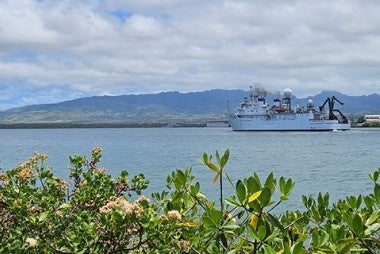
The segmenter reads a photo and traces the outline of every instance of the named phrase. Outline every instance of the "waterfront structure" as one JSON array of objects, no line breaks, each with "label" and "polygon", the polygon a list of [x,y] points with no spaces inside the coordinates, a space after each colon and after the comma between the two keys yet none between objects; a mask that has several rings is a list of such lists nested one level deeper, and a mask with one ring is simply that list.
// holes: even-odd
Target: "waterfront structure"
[{"label": "waterfront structure", "polygon": [[229,120],[227,119],[222,119],[220,120],[212,120],[207,122],[206,125],[206,126],[212,128],[210,127],[216,128],[221,127],[223,128],[230,127]]},{"label": "waterfront structure", "polygon": [[364,122],[367,123],[380,123],[380,115],[365,115],[364,118]]}]

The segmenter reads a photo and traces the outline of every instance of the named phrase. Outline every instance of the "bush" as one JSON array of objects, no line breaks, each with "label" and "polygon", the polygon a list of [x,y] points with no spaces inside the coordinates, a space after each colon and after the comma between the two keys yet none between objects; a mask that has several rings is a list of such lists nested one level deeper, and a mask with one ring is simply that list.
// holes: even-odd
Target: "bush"
[{"label": "bush", "polygon": [[[101,158],[101,149],[97,147],[92,150],[91,159],[87,160],[85,156],[70,156],[70,184],[54,176],[51,168],[45,165],[47,155],[37,153],[27,161],[4,173],[0,173],[0,253],[7,253],[352,253],[378,253],[380,249],[380,187],[378,180],[380,169],[371,174],[370,178],[374,185],[374,192],[368,195],[351,196],[330,205],[329,194],[319,194],[316,198],[303,196],[302,200],[306,211],[288,211],[280,215],[273,213],[274,209],[287,200],[295,184],[292,180],[281,177],[277,180],[271,172],[263,182],[256,174],[233,183],[224,168],[229,158],[229,149],[221,157],[216,151],[214,164],[210,155],[204,154],[202,160],[206,167],[216,172],[212,182],[217,183],[220,196],[217,202],[207,199],[202,192],[200,185],[192,174],[190,169],[176,170],[167,177],[167,189],[159,193],[152,194],[152,201],[141,195],[141,191],[147,188],[148,182],[142,174],[130,178],[126,171],[122,171],[116,179],[107,174],[105,169],[97,168]],[[234,187],[236,194],[224,198],[222,188],[226,181]]]}]

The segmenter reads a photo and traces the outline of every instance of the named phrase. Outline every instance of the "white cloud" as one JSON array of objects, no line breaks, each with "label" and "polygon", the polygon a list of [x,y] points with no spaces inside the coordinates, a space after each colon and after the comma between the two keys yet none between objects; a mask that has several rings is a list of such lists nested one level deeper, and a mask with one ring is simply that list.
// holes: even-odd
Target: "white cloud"
[{"label": "white cloud", "polygon": [[126,35],[134,37],[141,38],[147,37],[154,38],[161,35],[161,29],[160,24],[155,18],[142,16],[143,15],[133,15],[133,16],[127,19],[125,23],[125,27]]},{"label": "white cloud", "polygon": [[[153,0],[135,1],[114,0],[102,1],[48,0],[44,1],[24,0],[5,0],[0,2],[0,85],[7,86],[15,82],[40,89],[67,88],[73,94],[77,91],[79,95],[137,93],[157,92],[174,90],[183,91],[199,91],[213,88],[246,89],[251,82],[260,82],[272,90],[280,90],[290,86],[298,96],[306,96],[328,88],[351,94],[368,94],[374,92],[380,93],[380,21],[378,17],[380,2],[372,1],[319,1],[315,2],[291,1],[160,1]],[[47,92],[43,98],[49,103]],[[118,11],[126,15],[117,16]],[[34,96],[31,88],[30,97]]]},{"label": "white cloud", "polygon": [[47,30],[36,11],[38,8],[37,3],[33,1],[4,1],[0,3],[0,43],[2,50],[16,49],[25,45],[32,47],[37,47],[51,43],[57,35],[52,31]]}]

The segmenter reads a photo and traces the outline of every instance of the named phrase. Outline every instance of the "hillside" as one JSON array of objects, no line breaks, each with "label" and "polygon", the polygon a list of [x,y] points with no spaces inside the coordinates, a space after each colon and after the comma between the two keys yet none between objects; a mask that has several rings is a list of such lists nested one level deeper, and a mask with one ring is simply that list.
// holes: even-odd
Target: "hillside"
[{"label": "hillside", "polygon": [[[222,90],[219,89],[202,92],[183,93],[175,92],[167,92],[156,94],[112,96],[98,96],[82,98],[53,104],[43,104],[27,106],[1,111],[0,112],[0,124],[31,123],[43,123],[88,124],[111,123],[118,124],[122,123],[137,124],[145,123],[146,124],[185,123],[189,124],[200,123],[204,123],[210,119],[223,117],[226,112],[229,104],[232,109],[240,102],[246,93],[244,90]],[[343,106],[336,104],[344,113],[357,115],[364,114],[380,114],[380,95],[374,94],[363,96],[350,96],[332,91],[324,91],[319,94],[305,98],[293,97],[293,105],[306,105],[307,100],[312,99],[317,107],[321,105],[328,96],[335,95],[340,100],[344,102]],[[273,94],[269,94],[266,101],[270,102],[274,98]]]}]

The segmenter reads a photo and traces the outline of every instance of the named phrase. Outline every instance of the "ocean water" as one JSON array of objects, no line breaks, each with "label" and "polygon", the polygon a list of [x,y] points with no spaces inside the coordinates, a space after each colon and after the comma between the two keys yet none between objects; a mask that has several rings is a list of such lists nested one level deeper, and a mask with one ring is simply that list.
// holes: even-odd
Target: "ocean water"
[{"label": "ocean water", "polygon": [[[289,200],[282,205],[282,210],[293,209],[302,209],[301,195],[316,195],[320,192],[329,192],[332,200],[351,195],[370,193],[373,187],[368,175],[380,166],[380,129],[353,129],[349,131],[327,132],[234,132],[228,128],[125,128],[103,129],[0,129],[0,168],[4,170],[14,167],[31,156],[35,151],[47,153],[49,157],[47,164],[53,168],[55,174],[68,180],[69,155],[85,155],[90,157],[92,147],[99,146],[103,148],[103,157],[99,166],[107,168],[107,172],[116,177],[121,170],[126,169],[132,175],[143,172],[150,181],[148,192],[162,192],[165,188],[167,175],[174,170],[190,167],[201,184],[201,189],[209,198],[217,200],[218,186],[211,184],[214,174],[198,161],[204,152],[213,153],[217,150],[222,154],[226,148],[230,148],[230,159],[225,169],[234,181],[251,176],[255,171],[263,180],[272,171],[277,179],[281,176],[292,179],[297,182]],[[233,194],[226,181],[225,196]]]}]

